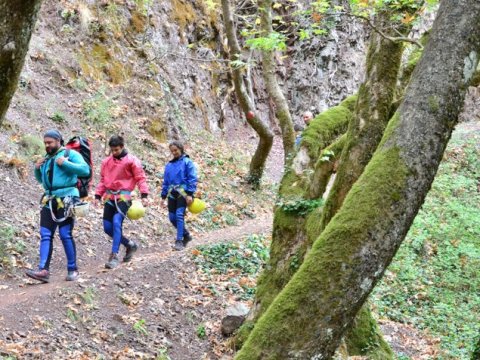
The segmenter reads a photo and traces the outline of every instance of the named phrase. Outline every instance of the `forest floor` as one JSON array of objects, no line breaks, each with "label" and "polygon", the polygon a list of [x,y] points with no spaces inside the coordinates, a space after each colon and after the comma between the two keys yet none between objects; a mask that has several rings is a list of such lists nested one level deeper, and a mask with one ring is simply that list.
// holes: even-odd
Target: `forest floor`
[{"label": "forest floor", "polygon": [[[101,229],[101,212],[97,208],[88,218],[79,220],[75,232],[79,255],[80,281],[65,282],[65,260],[60,240],[55,241],[51,283],[40,284],[23,276],[24,268],[34,266],[37,257],[38,239],[37,232],[38,212],[37,207],[38,185],[14,167],[0,164],[0,200],[9,206],[0,206],[0,234],[5,251],[0,274],[0,359],[128,359],[132,358],[159,359],[230,359],[233,353],[228,340],[221,336],[220,323],[228,306],[240,302],[250,306],[257,275],[268,257],[268,244],[270,239],[275,182],[280,178],[282,152],[278,141],[269,163],[268,180],[259,191],[254,191],[242,182],[248,157],[238,153],[234,162],[230,161],[234,153],[226,144],[220,155],[215,148],[204,147],[200,153],[192,141],[192,151],[204,172],[202,191],[210,203],[209,210],[198,217],[189,217],[188,221],[195,236],[194,242],[184,252],[173,252],[170,247],[173,233],[163,212],[154,204],[142,221],[126,223],[125,233],[139,241],[141,245],[132,262],[108,271],[104,267],[111,245]],[[407,322],[389,320],[383,316],[379,322],[386,339],[402,359],[436,359],[440,351],[439,339]],[[473,130],[467,124],[465,132],[478,131],[478,126]]]}]

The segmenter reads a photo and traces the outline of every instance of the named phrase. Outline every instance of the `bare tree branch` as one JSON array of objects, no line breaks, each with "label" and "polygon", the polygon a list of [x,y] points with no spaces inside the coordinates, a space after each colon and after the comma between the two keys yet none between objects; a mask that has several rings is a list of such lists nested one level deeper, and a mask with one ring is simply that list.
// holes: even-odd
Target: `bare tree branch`
[{"label": "bare tree branch", "polygon": [[352,17],[356,18],[361,19],[367,22],[368,26],[370,27],[381,36],[388,40],[389,40],[393,42],[406,42],[411,43],[417,46],[421,49],[423,49],[423,45],[416,40],[403,36],[395,37],[390,36],[386,34],[378,27],[367,17],[362,15],[354,14],[349,12],[345,12],[342,14]]}]

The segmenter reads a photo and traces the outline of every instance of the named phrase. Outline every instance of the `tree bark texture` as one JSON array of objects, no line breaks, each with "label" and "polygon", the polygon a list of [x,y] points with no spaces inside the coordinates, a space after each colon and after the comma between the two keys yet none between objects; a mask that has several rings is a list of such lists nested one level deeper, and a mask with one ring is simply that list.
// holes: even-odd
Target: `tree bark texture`
[{"label": "tree bark texture", "polygon": [[[249,124],[259,136],[260,140],[251,161],[248,178],[249,183],[258,185],[263,175],[266,161],[273,143],[273,134],[269,127],[263,123],[256,112],[252,99],[248,95],[246,87],[243,80],[243,69],[235,67],[231,70],[237,98]],[[241,58],[242,54],[241,49],[236,36],[236,28],[233,19],[233,15],[229,0],[222,0],[222,9],[227,39],[230,50],[229,56],[232,61]],[[254,113],[253,117],[246,115],[250,112]]]},{"label": "tree bark texture", "polygon": [[[276,74],[275,51],[262,50],[262,65],[263,75],[267,91],[275,106],[275,115],[279,122],[282,134],[284,153],[284,161],[287,165],[289,157],[293,154],[295,146],[295,136],[292,119],[287,101],[278,83]],[[261,22],[262,36],[267,37],[273,33],[271,7],[272,9],[272,0],[260,0],[258,4]]]},{"label": "tree bark texture", "polygon": [[316,241],[300,268],[259,320],[236,358],[241,359],[331,359],[341,339],[375,285],[382,276],[402,242],[430,187],[462,106],[467,86],[477,66],[480,47],[480,3],[476,0],[443,0],[441,4],[428,43],[414,72],[403,102],[388,125],[381,142],[362,175],[349,192],[342,207]]},{"label": "tree bark texture", "polygon": [[[355,113],[349,125],[346,143],[342,152],[336,178],[323,209],[322,214],[320,230],[323,230],[342,205],[347,194],[360,176],[369,162],[382,137],[385,128],[390,117],[390,111],[396,90],[396,86],[400,68],[403,49],[403,43],[393,42],[383,37],[374,31],[371,36],[367,58],[366,80],[360,87]],[[377,27],[386,27],[386,23],[390,21],[391,12],[382,12],[377,17]],[[390,36],[396,36],[392,26],[385,32]],[[408,34],[409,29],[402,29]]]},{"label": "tree bark texture", "polygon": [[24,62],[27,53],[30,40],[41,4],[41,0],[0,0],[0,125],[1,125],[17,86],[18,81]]},{"label": "tree bark texture", "polygon": [[315,165],[313,175],[310,182],[309,189],[308,198],[313,199],[321,198],[325,192],[330,179],[334,172],[345,144],[347,139],[347,134],[344,134],[336,141],[322,151]]}]

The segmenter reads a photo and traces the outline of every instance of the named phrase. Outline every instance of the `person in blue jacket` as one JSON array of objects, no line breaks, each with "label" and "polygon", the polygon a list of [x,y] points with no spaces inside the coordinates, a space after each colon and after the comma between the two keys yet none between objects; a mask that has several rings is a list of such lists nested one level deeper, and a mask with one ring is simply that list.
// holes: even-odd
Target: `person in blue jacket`
[{"label": "person in blue jacket", "polygon": [[194,163],[185,152],[183,144],[178,141],[174,141],[169,144],[169,149],[174,159],[168,162],[165,168],[161,195],[162,199],[162,207],[165,207],[166,198],[168,201],[169,220],[176,229],[176,240],[173,248],[178,251],[183,250],[192,239],[191,235],[185,227],[184,216],[185,218],[186,207],[192,203],[197,184],[197,172]]},{"label": "person in blue jacket", "polygon": [[30,269],[25,272],[27,276],[45,283],[49,281],[50,274],[49,269],[53,248],[53,237],[57,228],[67,257],[67,281],[76,281],[79,275],[76,262],[76,248],[72,233],[75,221],[69,212],[71,205],[78,201],[79,193],[77,186],[77,176],[89,176],[90,168],[79,153],[70,149],[67,158],[65,153],[64,142],[61,134],[57,129],[47,131],[44,135],[44,141],[46,152],[45,157],[36,162],[34,172],[36,180],[42,184],[45,191],[41,199],[40,226],[40,258],[38,269]]}]

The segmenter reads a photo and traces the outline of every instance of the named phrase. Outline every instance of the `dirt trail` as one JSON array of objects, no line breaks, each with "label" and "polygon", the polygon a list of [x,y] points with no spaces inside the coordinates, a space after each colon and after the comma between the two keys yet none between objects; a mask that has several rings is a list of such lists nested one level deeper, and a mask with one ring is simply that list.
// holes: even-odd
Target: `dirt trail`
[{"label": "dirt trail", "polygon": [[[239,225],[212,231],[197,237],[191,246],[222,242],[229,242],[234,241],[251,234],[271,232],[272,226],[272,216],[269,214],[258,218],[244,221]],[[14,290],[10,287],[0,291],[0,309],[2,312],[10,305],[28,301],[34,298],[51,293],[56,290],[71,287],[76,283],[63,281],[62,276],[51,276],[51,282],[44,284],[36,282],[32,279],[32,283],[24,284],[19,284],[20,288]],[[144,252],[139,251],[132,261],[128,266],[121,266],[114,271],[119,272],[124,271],[132,265],[137,265],[137,272],[152,259],[159,261],[177,256],[181,254],[170,249],[166,243],[162,251]],[[84,283],[111,271],[104,268],[104,263],[96,260],[83,265],[84,271],[81,271],[80,283]]]}]

